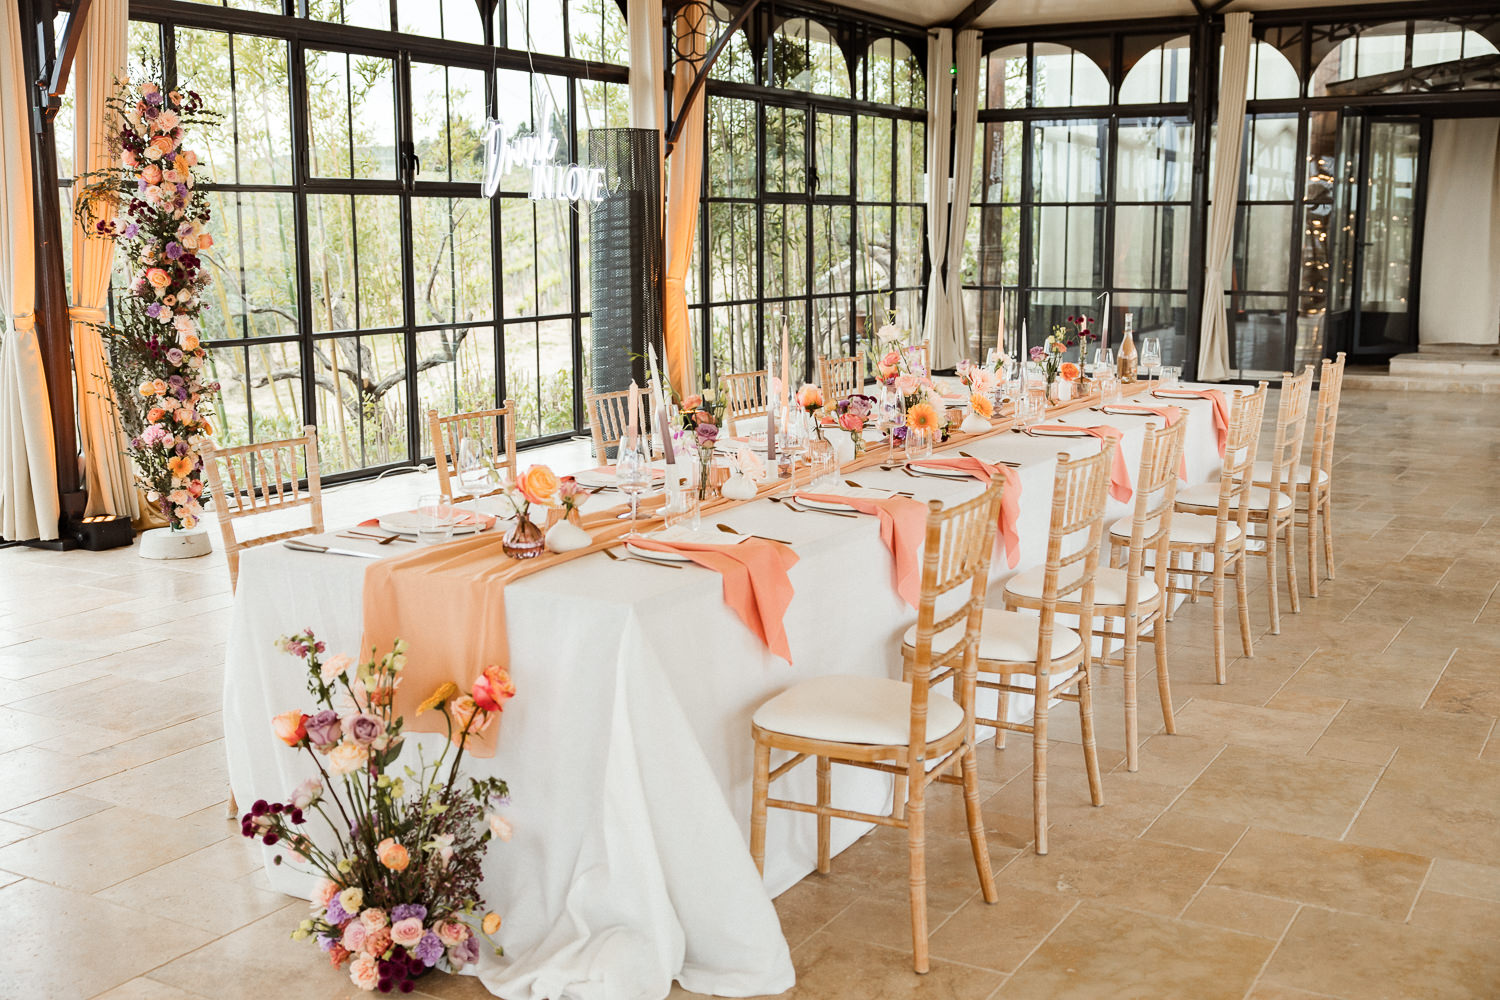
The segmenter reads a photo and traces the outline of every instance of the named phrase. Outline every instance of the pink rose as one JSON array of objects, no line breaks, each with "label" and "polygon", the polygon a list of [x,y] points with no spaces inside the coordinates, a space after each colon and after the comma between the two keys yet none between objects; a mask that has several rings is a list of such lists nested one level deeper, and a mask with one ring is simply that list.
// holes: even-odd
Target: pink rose
[{"label": "pink rose", "polygon": [[380,956],[390,949],[392,942],[391,931],[387,928],[383,927],[370,933],[365,942],[365,953],[374,956]]},{"label": "pink rose", "polygon": [[360,920],[351,920],[345,927],[339,943],[350,952],[357,952],[363,949],[370,932]]},{"label": "pink rose", "polygon": [[315,910],[327,909],[328,904],[341,892],[341,887],[336,883],[327,879],[322,879],[312,897],[312,905]]},{"label": "pink rose", "polygon": [[343,720],[343,731],[347,738],[361,744],[370,744],[385,732],[385,725],[381,717],[368,713],[358,713]]},{"label": "pink rose", "polygon": [[377,962],[372,958],[366,955],[362,955],[353,961],[350,967],[350,980],[360,989],[366,991],[374,991],[379,981],[379,971]]},{"label": "pink rose", "polygon": [[370,907],[363,910],[360,914],[360,920],[365,926],[367,930],[373,932],[389,926],[389,917],[383,909]]},{"label": "pink rose", "polygon": [[421,940],[425,932],[421,920],[414,916],[395,922],[390,931],[391,938],[394,943],[403,947],[411,947]]},{"label": "pink rose", "polygon": [[163,175],[161,168],[155,164],[150,164],[141,171],[141,178],[149,185],[155,185],[161,182]]},{"label": "pink rose", "polygon": [[146,273],[146,278],[149,284],[158,289],[166,287],[171,284],[171,278],[167,271],[161,268],[150,268]]},{"label": "pink rose", "polygon": [[434,928],[441,942],[447,947],[452,947],[461,943],[468,938],[470,932],[465,925],[457,921],[447,920],[438,923]]}]

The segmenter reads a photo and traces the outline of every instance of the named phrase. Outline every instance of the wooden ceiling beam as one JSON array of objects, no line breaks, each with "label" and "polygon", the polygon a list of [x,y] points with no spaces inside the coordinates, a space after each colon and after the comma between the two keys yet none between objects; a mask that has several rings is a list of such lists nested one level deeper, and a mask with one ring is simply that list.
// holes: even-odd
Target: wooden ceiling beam
[{"label": "wooden ceiling beam", "polygon": [[971,27],[976,20],[996,4],[999,0],[971,0],[967,7],[946,26],[955,32]]}]

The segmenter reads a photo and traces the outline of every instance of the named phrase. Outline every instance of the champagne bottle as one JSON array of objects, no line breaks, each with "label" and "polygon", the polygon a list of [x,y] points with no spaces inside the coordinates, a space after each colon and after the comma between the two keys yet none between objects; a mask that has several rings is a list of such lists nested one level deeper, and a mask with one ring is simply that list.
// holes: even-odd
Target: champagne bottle
[{"label": "champagne bottle", "polygon": [[1133,382],[1136,378],[1138,362],[1138,353],[1133,338],[1133,328],[1132,315],[1126,311],[1124,318],[1124,334],[1117,361],[1117,372],[1121,382]]}]

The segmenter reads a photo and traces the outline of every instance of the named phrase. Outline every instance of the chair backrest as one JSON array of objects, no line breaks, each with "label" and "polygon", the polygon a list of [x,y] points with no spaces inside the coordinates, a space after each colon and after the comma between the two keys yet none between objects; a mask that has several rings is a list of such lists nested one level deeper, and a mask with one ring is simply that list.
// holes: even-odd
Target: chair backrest
[{"label": "chair backrest", "polygon": [[1246,538],[1249,509],[1249,494],[1254,479],[1253,472],[1269,384],[1261,380],[1255,392],[1235,395],[1233,399],[1220,478],[1216,532],[1216,546],[1221,552],[1227,537],[1229,520],[1232,515],[1238,524],[1240,540]]},{"label": "chair backrest", "polygon": [[1315,491],[1318,481],[1318,470],[1326,473],[1331,481],[1333,458],[1333,449],[1346,356],[1344,352],[1339,352],[1335,361],[1323,360],[1318,393],[1317,414],[1310,465],[1310,485]]},{"label": "chair backrest", "polygon": [[1291,494],[1295,492],[1297,465],[1300,461],[1308,411],[1314,366],[1308,364],[1300,375],[1284,373],[1278,409],[1275,440],[1270,458],[1271,468],[1269,483],[1272,493],[1279,491]]},{"label": "chair backrest", "polygon": [[432,447],[439,478],[440,493],[454,503],[498,493],[505,487],[497,482],[493,488],[477,494],[464,493],[458,464],[462,442],[466,439],[478,442],[484,456],[498,474],[514,477],[516,472],[516,453],[514,407],[508,398],[502,408],[440,416],[434,409],[428,412]]},{"label": "chair backrest", "polygon": [[725,397],[725,432],[734,436],[736,421],[744,419],[767,415],[771,402],[770,397],[769,374],[767,370],[721,375],[721,389]]},{"label": "chair backrest", "polygon": [[[981,625],[1004,483],[998,477],[982,495],[945,509],[939,500],[929,501],[923,560],[917,634],[911,669],[912,696],[910,746],[919,747],[925,742],[928,695],[931,687],[956,674],[953,693],[964,709],[966,732],[973,726],[975,677]],[[933,656],[933,638],[939,634],[962,623],[965,628],[964,639]],[[967,598],[945,617],[937,618],[937,606],[950,606],[948,595],[955,595],[967,588]],[[922,767],[919,757],[915,766]]]},{"label": "chair backrest", "polygon": [[[606,463],[615,458],[610,453],[627,434],[629,419],[629,389],[617,392],[599,393],[585,392],[584,398],[587,418],[589,422],[595,456],[600,463]],[[653,441],[651,421],[642,414],[637,417],[642,421],[641,431],[649,444]],[[652,453],[659,457],[661,453],[660,442],[656,442]]]},{"label": "chair backrest", "polygon": [[[1041,619],[1036,672],[1039,678],[1045,678],[1050,668],[1052,641],[1058,602],[1063,599],[1079,604],[1085,630],[1093,614],[1095,577],[1097,572],[1114,452],[1117,442],[1106,438],[1099,453],[1071,459],[1066,453],[1059,454],[1054,480],[1051,514],[1041,602]],[[1039,679],[1037,689],[1045,691],[1045,685]]]},{"label": "chair backrest", "polygon": [[1128,561],[1128,580],[1138,581],[1143,571],[1145,551],[1153,550],[1157,553],[1155,561],[1157,576],[1165,578],[1171,525],[1179,479],[1178,474],[1184,450],[1188,415],[1184,410],[1171,426],[1158,429],[1153,423],[1146,426],[1140,466],[1137,478]]},{"label": "chair backrest", "polygon": [[[315,426],[306,425],[302,436],[223,448],[208,444],[202,448],[208,481],[226,553],[232,589],[237,585],[239,553],[245,549],[302,535],[320,533],[324,528]],[[309,525],[241,538],[233,522],[247,518],[300,508],[309,507]]]},{"label": "chair backrest", "polygon": [[865,357],[862,352],[852,356],[819,359],[820,384],[826,400],[830,404],[859,392],[864,387]]}]

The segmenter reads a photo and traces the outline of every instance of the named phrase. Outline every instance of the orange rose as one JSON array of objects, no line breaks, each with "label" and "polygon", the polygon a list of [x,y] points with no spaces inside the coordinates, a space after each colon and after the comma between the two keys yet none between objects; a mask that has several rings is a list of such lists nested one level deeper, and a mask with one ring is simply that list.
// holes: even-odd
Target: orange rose
[{"label": "orange rose", "polygon": [[683,399],[681,408],[685,411],[691,411],[699,409],[703,404],[703,398],[701,394],[692,394]]},{"label": "orange rose", "polygon": [[214,244],[212,236],[206,233],[198,235],[198,249],[210,249]]},{"label": "orange rose", "polygon": [[305,742],[307,735],[305,726],[308,716],[296,709],[279,714],[273,718],[273,729],[277,737],[291,747],[296,747]]},{"label": "orange rose", "polygon": [[155,164],[151,164],[141,171],[141,179],[145,181],[148,185],[152,185],[160,183],[162,176],[161,168]]},{"label": "orange rose", "polygon": [[164,288],[171,284],[171,278],[168,272],[161,268],[149,268],[146,274],[147,281],[155,288]]},{"label": "orange rose", "polygon": [[1080,374],[1080,370],[1077,364],[1070,362],[1063,362],[1059,368],[1059,373],[1064,380],[1072,381],[1076,381]]},{"label": "orange rose", "polygon": [[560,483],[559,479],[547,466],[539,465],[530,467],[519,479],[518,488],[527,501],[545,506],[557,506]]},{"label": "orange rose", "polygon": [[498,712],[503,710],[503,704],[515,695],[515,688],[508,671],[496,665],[486,666],[480,676],[474,683],[472,691],[473,702],[480,709],[487,712]]},{"label": "orange rose", "polygon": [[160,135],[151,141],[148,147],[147,154],[155,153],[154,159],[170,155],[176,148],[176,141],[167,135]]},{"label": "orange rose", "polygon": [[804,384],[797,394],[797,404],[805,410],[815,410],[821,408],[824,404],[824,398],[821,388],[814,384]]},{"label": "orange rose", "polygon": [[179,345],[182,350],[186,352],[196,351],[199,346],[199,340],[194,334],[187,334],[179,337]]},{"label": "orange rose", "polygon": [[495,716],[478,708],[473,698],[467,695],[462,695],[449,702],[449,708],[457,733],[479,734],[484,732],[492,722]]},{"label": "orange rose", "polygon": [[377,845],[377,857],[381,864],[392,871],[400,872],[405,870],[410,864],[409,850],[392,838],[386,838]]}]

